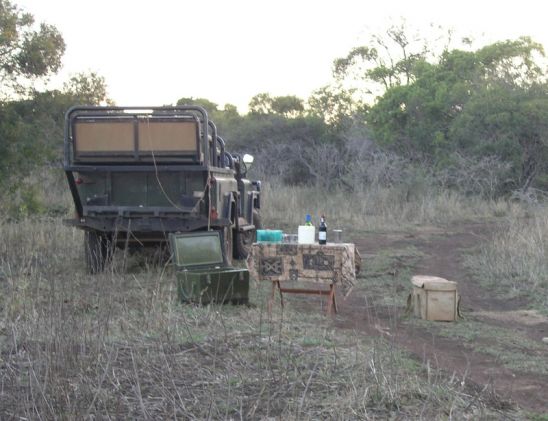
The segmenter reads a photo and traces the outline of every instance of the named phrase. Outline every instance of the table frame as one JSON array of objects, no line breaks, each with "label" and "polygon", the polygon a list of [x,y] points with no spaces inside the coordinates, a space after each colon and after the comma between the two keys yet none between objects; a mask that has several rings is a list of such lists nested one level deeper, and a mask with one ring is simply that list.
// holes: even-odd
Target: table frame
[{"label": "table frame", "polygon": [[288,288],[282,287],[279,280],[273,280],[271,294],[268,304],[268,312],[271,313],[276,290],[278,290],[280,297],[280,302],[283,309],[284,305],[283,293],[307,294],[312,295],[328,295],[327,309],[326,314],[332,315],[337,313],[336,292],[335,283],[329,284],[329,290],[323,289]]},{"label": "table frame", "polygon": [[[281,307],[284,308],[284,293],[316,295],[327,298],[326,306],[327,314],[332,315],[338,313],[338,307],[336,297],[337,290],[341,287],[346,297],[355,284],[355,276],[359,271],[361,259],[354,243],[329,243],[325,246],[316,244],[260,244],[254,243],[247,259],[247,265],[253,277],[260,282],[271,281],[271,292],[267,300],[268,313],[271,314],[273,304],[277,290],[280,296]],[[303,285],[284,285],[293,282],[302,282],[315,283],[305,289]],[[353,268],[348,265],[352,263],[353,258]],[[321,303],[325,302],[322,297]],[[338,283],[342,284],[337,288]],[[303,256],[301,261],[299,256]]]}]

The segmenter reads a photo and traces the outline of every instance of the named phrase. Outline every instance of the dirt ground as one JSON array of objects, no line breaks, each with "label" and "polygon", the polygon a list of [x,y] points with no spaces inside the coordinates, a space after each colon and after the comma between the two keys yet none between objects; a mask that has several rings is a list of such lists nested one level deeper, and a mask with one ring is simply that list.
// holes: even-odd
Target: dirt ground
[{"label": "dirt ground", "polygon": [[[417,251],[411,274],[435,275],[458,282],[458,291],[461,296],[461,309],[464,319],[454,323],[415,321],[405,314],[405,302],[382,305],[378,301],[383,292],[375,287],[375,274],[370,280],[365,273],[362,281],[345,300],[339,300],[339,313],[332,321],[338,327],[371,335],[382,336],[408,351],[419,360],[475,385],[484,398],[491,396],[499,402],[501,406],[516,404],[526,410],[541,414],[548,412],[548,373],[533,368],[522,370],[519,365],[521,359],[533,358],[537,361],[548,361],[548,345],[542,342],[542,338],[548,336],[548,319],[534,311],[527,310],[524,300],[508,300],[502,299],[470,276],[463,264],[464,254],[488,239],[494,229],[491,223],[451,225],[450,229],[428,228],[418,229],[413,233],[367,234],[354,239],[363,257],[363,265],[366,269],[371,258],[387,250],[411,248]],[[518,368],[513,367],[495,353],[484,351],[491,349],[494,341],[501,342],[495,334],[481,334],[481,332],[496,332],[503,328],[512,342],[513,331],[518,341],[533,341],[535,348],[517,355]],[[480,334],[463,341],[468,325],[480,328]],[[396,278],[398,270],[405,268],[405,263],[394,266],[392,276]],[[401,284],[394,291],[401,296],[408,292]],[[451,334],[453,330],[460,330],[460,334]],[[412,285],[409,278],[409,292]]]}]

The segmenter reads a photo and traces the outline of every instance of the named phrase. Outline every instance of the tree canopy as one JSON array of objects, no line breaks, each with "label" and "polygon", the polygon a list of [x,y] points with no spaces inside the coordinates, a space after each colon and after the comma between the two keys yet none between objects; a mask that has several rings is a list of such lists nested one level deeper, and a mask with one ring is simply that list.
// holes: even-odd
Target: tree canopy
[{"label": "tree canopy", "polygon": [[31,81],[48,76],[58,71],[61,65],[61,60],[65,50],[65,41],[55,26],[43,23],[36,26],[34,18],[31,14],[24,12],[8,0],[0,0],[0,80],[2,84],[1,93],[4,98],[14,92],[21,93],[27,85],[25,81]]},{"label": "tree canopy", "polygon": [[389,32],[389,38],[401,46],[403,58],[388,65],[384,62],[380,62],[375,48],[362,47],[352,50],[347,57],[335,61],[334,68],[340,75],[348,75],[348,67],[357,58],[368,63],[362,77],[383,85],[385,89],[377,97],[373,105],[363,115],[376,141],[394,151],[409,157],[427,159],[433,166],[451,165],[451,154],[463,153],[480,158],[490,156],[512,164],[515,172],[511,184],[526,191],[541,171],[548,143],[546,138],[548,101],[545,69],[541,63],[544,53],[542,46],[527,37],[490,44],[475,51],[468,51],[460,49],[445,50],[433,60],[422,54],[406,53],[407,44],[405,35]]},{"label": "tree canopy", "polygon": [[268,114],[276,114],[288,118],[293,118],[301,116],[304,112],[304,101],[301,99],[293,95],[280,96],[274,97],[267,93],[261,93],[256,95],[250,100],[249,107],[250,112],[254,114],[259,114],[263,115]]}]

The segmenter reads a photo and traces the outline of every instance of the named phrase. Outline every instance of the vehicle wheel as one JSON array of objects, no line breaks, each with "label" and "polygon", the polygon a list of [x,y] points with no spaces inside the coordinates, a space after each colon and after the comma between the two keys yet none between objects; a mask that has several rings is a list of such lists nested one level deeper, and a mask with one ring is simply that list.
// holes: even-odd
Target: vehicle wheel
[{"label": "vehicle wheel", "polygon": [[255,226],[255,230],[251,230],[243,232],[235,232],[234,245],[234,257],[237,259],[246,259],[250,251],[252,244],[256,241],[256,229],[261,229],[262,225],[260,214],[257,210],[253,210],[253,222]]},{"label": "vehicle wheel", "polygon": [[223,231],[223,237],[225,245],[225,250],[224,248],[226,258],[227,260],[227,264],[232,267],[233,253],[233,231],[230,227],[226,227]]},{"label": "vehicle wheel", "polygon": [[86,231],[84,235],[84,250],[86,267],[89,274],[95,274],[104,271],[107,262],[109,261],[112,254],[112,248],[107,236],[106,235],[102,235],[95,231]]},{"label": "vehicle wheel", "polygon": [[232,299],[231,301],[232,305],[248,305],[249,303],[249,299],[247,298],[241,298],[237,299]]}]

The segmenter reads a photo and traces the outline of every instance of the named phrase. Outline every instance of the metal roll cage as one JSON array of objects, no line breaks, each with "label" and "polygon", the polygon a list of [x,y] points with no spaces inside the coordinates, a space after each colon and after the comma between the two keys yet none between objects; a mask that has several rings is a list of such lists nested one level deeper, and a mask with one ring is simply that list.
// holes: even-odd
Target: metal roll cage
[{"label": "metal roll cage", "polygon": [[[65,170],[69,170],[72,165],[73,151],[72,122],[79,117],[132,117],[136,118],[140,116],[169,117],[175,117],[189,115],[196,118],[200,125],[200,141],[203,146],[204,158],[204,166],[212,165],[217,166],[224,161],[225,144],[223,140],[217,136],[217,129],[214,123],[208,119],[207,111],[203,107],[197,106],[184,106],[171,106],[167,107],[141,106],[122,107],[110,106],[106,107],[90,106],[75,106],[70,108],[65,115],[64,144],[64,166]],[[219,144],[220,152],[218,155],[215,144]],[[216,142],[210,145],[209,140],[210,138]]]}]

